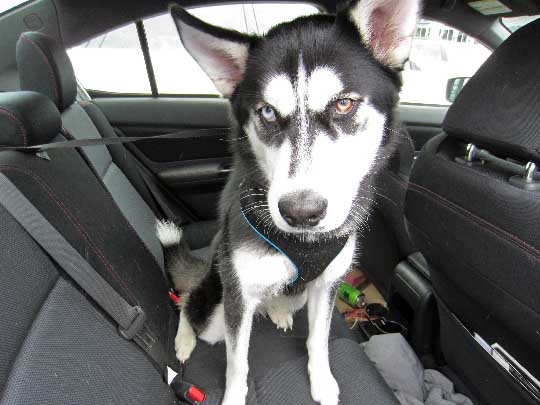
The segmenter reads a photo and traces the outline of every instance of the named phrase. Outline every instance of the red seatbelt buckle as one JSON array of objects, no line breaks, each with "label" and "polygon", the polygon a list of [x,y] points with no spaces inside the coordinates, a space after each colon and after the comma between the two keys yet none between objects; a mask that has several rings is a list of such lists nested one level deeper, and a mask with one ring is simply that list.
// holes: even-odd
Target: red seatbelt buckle
[{"label": "red seatbelt buckle", "polygon": [[193,385],[191,385],[188,389],[186,393],[186,397],[193,401],[193,403],[198,404],[204,402],[206,394],[199,388]]},{"label": "red seatbelt buckle", "polygon": [[180,302],[180,298],[176,295],[174,291],[170,290],[169,292],[169,296],[170,298],[175,304],[179,304]]},{"label": "red seatbelt buckle", "polygon": [[203,403],[206,396],[205,392],[198,387],[194,385],[187,382],[183,381],[177,376],[171,383],[170,385],[173,390],[178,398],[182,401],[189,404],[198,405]]}]

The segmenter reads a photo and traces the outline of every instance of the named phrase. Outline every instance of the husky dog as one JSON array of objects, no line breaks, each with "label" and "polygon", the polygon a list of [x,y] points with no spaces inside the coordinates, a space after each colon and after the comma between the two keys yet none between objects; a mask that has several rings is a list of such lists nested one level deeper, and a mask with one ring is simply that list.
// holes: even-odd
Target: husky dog
[{"label": "husky dog", "polygon": [[230,405],[244,404],[247,392],[248,350],[253,315],[257,312],[266,313],[277,326],[284,329],[292,327],[294,313],[307,303],[309,324],[308,349],[308,369],[313,399],[324,405],[336,405],[339,400],[339,387],[331,372],[328,356],[329,327],[338,280],[350,269],[355,248],[356,231],[365,223],[372,198],[374,176],[383,167],[394,147],[393,113],[401,84],[399,73],[408,57],[420,7],[419,0],[354,0],[335,15],[320,14],[304,17],[276,26],[263,36],[248,35],[210,25],[194,17],[178,6],[172,6],[171,11],[184,46],[207,74],[224,97],[229,98],[232,108],[232,135],[233,169],[220,199],[219,214],[221,227],[213,242],[211,264],[190,256],[181,237],[181,230],[168,223],[158,223],[158,235],[165,248],[167,267],[184,298],[176,341],[176,352],[180,361],[187,361],[196,343],[196,336],[210,343],[225,339],[227,358],[226,387],[223,404]]}]

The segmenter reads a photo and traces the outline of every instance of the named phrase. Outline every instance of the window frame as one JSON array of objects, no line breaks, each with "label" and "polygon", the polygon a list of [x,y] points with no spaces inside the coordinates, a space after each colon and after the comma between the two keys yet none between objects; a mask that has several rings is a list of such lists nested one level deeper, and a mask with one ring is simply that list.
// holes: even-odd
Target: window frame
[{"label": "window frame", "polygon": [[[150,87],[150,93],[129,93],[90,89],[85,88],[85,90],[91,97],[106,98],[124,97],[131,98],[141,98],[145,97],[158,98],[205,98],[216,99],[223,98],[220,94],[212,94],[198,93],[194,94],[188,93],[163,93],[159,92],[159,88],[152,61],[151,52],[146,35],[146,31],[144,23],[147,18],[157,17],[155,16],[150,16],[137,20],[124,26],[134,25],[137,30],[138,42],[144,59],[148,82]],[[190,10],[207,7],[233,5],[243,5],[247,3],[237,1],[236,2],[216,3],[202,5],[188,8]],[[327,11],[318,4],[307,1],[290,1],[291,4],[300,4],[310,6],[314,8],[319,12],[325,12]],[[269,0],[261,4],[279,4]],[[121,25],[113,29],[120,29]],[[257,4],[255,1],[253,4]]]},{"label": "window frame", "polygon": [[[157,98],[177,98],[184,99],[195,98],[210,99],[223,98],[218,94],[196,93],[164,93],[160,92],[153,66],[151,52],[146,35],[145,22],[146,18],[156,17],[150,16],[143,19],[139,19],[127,25],[134,25],[137,31],[138,39],[138,44],[143,55],[150,93],[142,92],[119,92],[103,90],[85,89],[91,97],[106,98],[124,97],[129,98],[142,98],[146,97]],[[452,32],[452,37],[457,39],[460,32],[465,39],[469,38],[473,39],[493,52],[493,49],[477,39],[477,38],[452,26],[446,21],[440,21],[436,19],[423,17],[427,20],[441,23],[447,26],[446,31]],[[447,108],[451,105],[430,103],[409,102],[400,100],[400,104],[411,106],[425,106]],[[226,5],[240,5],[244,2],[228,2],[226,3],[214,3],[196,7],[190,7],[190,9],[195,9],[203,7]],[[312,6],[320,12],[326,12],[320,5],[309,2],[297,1],[292,3],[301,4]],[[414,40],[421,40],[426,38],[416,35],[419,29],[425,29],[428,35],[432,28],[417,26],[415,31]],[[34,0],[27,0],[23,5]],[[272,0],[268,0],[268,4],[272,4]],[[115,27],[116,30],[121,27]]]},{"label": "window frame", "polygon": [[36,0],[22,0],[20,3],[16,4],[13,5],[6,9],[2,11],[0,11],[0,16],[4,15],[17,10],[35,1]]}]

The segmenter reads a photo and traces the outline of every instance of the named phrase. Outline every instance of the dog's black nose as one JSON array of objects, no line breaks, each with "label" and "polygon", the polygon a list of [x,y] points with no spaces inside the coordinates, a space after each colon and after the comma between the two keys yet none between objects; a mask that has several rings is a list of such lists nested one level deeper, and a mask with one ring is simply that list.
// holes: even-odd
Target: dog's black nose
[{"label": "dog's black nose", "polygon": [[281,215],[290,226],[295,227],[312,227],[317,225],[325,216],[328,203],[327,200],[320,195],[310,190],[303,190],[305,191],[296,192],[287,194],[280,199],[278,203],[278,207]]}]

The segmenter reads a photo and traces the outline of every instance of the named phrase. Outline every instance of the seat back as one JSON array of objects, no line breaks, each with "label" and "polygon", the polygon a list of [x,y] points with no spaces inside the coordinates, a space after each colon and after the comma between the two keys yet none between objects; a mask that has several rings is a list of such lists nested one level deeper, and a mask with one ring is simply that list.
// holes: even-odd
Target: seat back
[{"label": "seat back", "polygon": [[[477,397],[489,404],[534,403],[533,397],[484,350],[496,342],[539,380],[540,375],[540,192],[538,172],[528,170],[529,180],[524,179],[526,162],[540,163],[540,19],[516,32],[496,50],[463,90],[449,111],[443,125],[444,133],[428,142],[418,157],[413,168],[406,200],[406,215],[413,240],[428,260],[432,268],[431,277],[437,295],[441,326],[441,344],[447,363],[466,382]],[[492,153],[475,152],[468,144]],[[482,346],[480,337],[487,343]]]},{"label": "seat back", "polygon": [[368,225],[361,232],[358,242],[359,246],[358,250],[359,254],[357,260],[361,267],[375,283],[382,294],[386,296],[390,289],[390,284],[396,265],[410,254],[415,251],[406,227],[404,213],[405,198],[410,172],[414,158],[414,146],[405,128],[400,128],[396,148],[386,167],[378,173],[373,185],[375,194]]},{"label": "seat back", "polygon": [[[116,325],[51,259],[4,208],[0,206],[0,315],[2,322],[0,329],[0,402],[8,404],[51,403],[175,403],[174,395],[152,362],[138,346],[120,336]],[[168,353],[168,363],[176,367],[173,343],[177,318],[169,300],[166,282],[155,258],[145,247],[106,189],[75,149],[49,150],[45,156],[22,152],[0,151],[0,172],[5,175],[109,284],[132,305],[139,305],[147,315],[147,325],[156,338],[154,343]],[[0,93],[0,145],[28,146],[64,139],[59,135],[61,120],[58,110],[47,97],[34,92]]]},{"label": "seat back", "polygon": [[[40,32],[24,32],[17,43],[17,60],[21,89],[38,92],[47,96],[54,102],[61,113],[63,133],[75,139],[91,139],[115,136],[114,131],[100,109],[89,102],[76,102],[77,84],[72,65],[65,49],[52,38]],[[163,267],[163,258],[160,244],[155,234],[156,215],[159,211],[147,189],[134,157],[123,145],[83,147],[83,154],[89,161],[93,169],[101,179],[119,207],[147,248],[152,252],[159,264]],[[101,126],[97,128],[94,120],[99,120]],[[93,115],[88,114],[85,108]],[[108,133],[103,135],[100,131]]]}]

